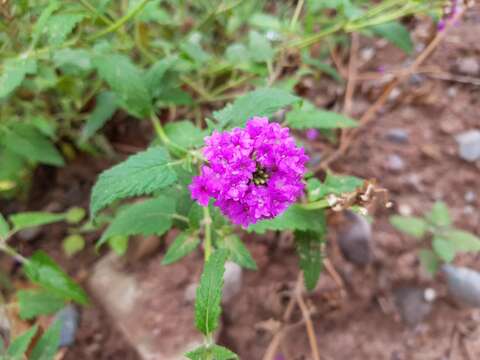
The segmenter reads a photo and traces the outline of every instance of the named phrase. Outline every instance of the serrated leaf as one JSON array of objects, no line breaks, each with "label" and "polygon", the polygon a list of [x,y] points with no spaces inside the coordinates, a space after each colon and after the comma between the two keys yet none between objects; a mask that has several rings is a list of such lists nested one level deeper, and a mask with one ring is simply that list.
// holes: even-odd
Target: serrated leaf
[{"label": "serrated leaf", "polygon": [[60,49],[55,52],[53,56],[53,60],[56,67],[60,68],[64,73],[76,75],[79,74],[84,74],[92,69],[92,63],[91,56],[90,52],[84,49],[76,49],[66,48],[64,49]]},{"label": "serrated leaf", "polygon": [[62,246],[64,251],[68,258],[69,257],[70,257],[82,250],[84,249],[85,245],[85,240],[82,235],[77,234],[73,234],[68,236],[63,240]]},{"label": "serrated leaf", "polygon": [[23,333],[12,341],[7,351],[8,359],[15,360],[22,360],[25,353],[27,351],[30,344],[38,329],[37,324],[28,330]]},{"label": "serrated leaf", "polygon": [[170,158],[167,151],[161,147],[153,147],[145,151],[129,157],[127,160],[103,172],[99,177],[92,191],[90,209],[92,217],[96,216],[97,212],[101,210],[108,205],[117,200],[142,195],[152,194],[153,192],[164,188],[175,182],[177,178],[176,174],[170,166]]},{"label": "serrated leaf", "polygon": [[144,76],[144,80],[150,93],[154,97],[158,97],[158,89],[165,87],[165,76],[168,70],[170,70],[178,60],[178,58],[174,56],[171,56],[160,60],[156,62],[145,72]]},{"label": "serrated leaf", "polygon": [[398,230],[404,233],[419,239],[423,237],[426,233],[428,229],[428,224],[421,218],[410,216],[403,216],[395,215],[390,217],[390,223]]},{"label": "serrated leaf", "polygon": [[23,81],[27,74],[34,74],[37,70],[37,65],[36,60],[32,59],[16,59],[9,61],[5,61],[3,68],[3,72],[0,78],[0,99],[6,97],[12,93],[15,89],[21,85]]},{"label": "serrated leaf", "polygon": [[249,55],[246,47],[242,44],[238,43],[235,43],[228,46],[225,51],[225,55],[226,59],[234,65],[236,65],[248,62],[249,58]]},{"label": "serrated leaf", "polygon": [[60,338],[62,325],[61,321],[57,320],[52,324],[42,336],[36,345],[33,349],[30,355],[29,360],[53,360],[58,349],[60,342]]},{"label": "serrated leaf", "polygon": [[324,197],[331,194],[340,195],[356,191],[359,188],[363,186],[365,180],[353,176],[349,176],[335,175],[329,172],[328,172],[326,177],[323,183],[316,178],[312,178],[307,181],[307,186],[308,196],[310,201],[315,201]]},{"label": "serrated leaf", "polygon": [[36,45],[42,34],[45,30],[45,27],[48,21],[54,12],[60,7],[60,3],[56,0],[51,0],[41,13],[37,21],[33,27],[32,34],[32,41],[31,48],[35,48]]},{"label": "serrated leaf", "polygon": [[323,110],[306,110],[298,109],[287,113],[286,118],[287,124],[291,127],[297,129],[307,129],[311,128],[324,129],[349,128],[358,126],[357,122],[354,120],[341,114],[335,112]]},{"label": "serrated leaf", "polygon": [[462,252],[475,252],[480,251],[480,238],[468,232],[455,229],[447,231],[444,235],[453,245],[457,251]]},{"label": "serrated leaf", "polygon": [[60,309],[65,305],[64,301],[56,295],[44,290],[19,290],[17,294],[20,310],[19,314],[21,319],[31,319],[41,315],[49,315],[54,313]]},{"label": "serrated leaf", "polygon": [[9,218],[13,226],[13,231],[18,231],[24,229],[48,224],[64,220],[66,215],[62,213],[34,212],[25,212],[12,215]]},{"label": "serrated leaf", "polygon": [[184,355],[191,360],[204,360],[208,359],[215,360],[231,360],[238,359],[238,356],[227,348],[215,344],[208,347],[202,346]]},{"label": "serrated leaf", "polygon": [[323,232],[323,225],[319,219],[323,218],[324,214],[323,210],[307,210],[298,205],[293,205],[284,212],[284,213],[274,219],[261,221],[256,224],[250,226],[247,230],[262,234],[269,230],[276,230],[280,231],[285,230],[301,230],[303,231],[310,230],[318,232]]},{"label": "serrated leaf", "polygon": [[216,249],[211,255],[206,263],[196,292],[195,309],[195,322],[197,329],[206,335],[213,333],[218,326],[219,319],[221,312],[221,300],[223,284],[223,277],[225,269],[224,265],[228,256],[228,252],[224,249]]},{"label": "serrated leaf", "polygon": [[432,246],[435,253],[437,255],[444,261],[448,263],[452,261],[455,257],[456,253],[456,251],[455,247],[453,243],[443,238],[437,237],[435,237],[432,241]]},{"label": "serrated leaf", "polygon": [[439,263],[438,257],[436,256],[434,252],[426,249],[422,249],[419,253],[419,258],[422,265],[427,271],[429,273],[432,275],[436,273],[438,269],[440,264]]},{"label": "serrated leaf", "polygon": [[10,127],[5,136],[1,140],[6,148],[15,153],[22,156],[31,161],[38,162],[50,165],[59,166],[65,165],[62,157],[51,141],[41,133],[31,124],[17,123]]},{"label": "serrated leaf", "polygon": [[246,94],[236,99],[234,103],[228,105],[223,109],[213,113],[214,117],[219,123],[219,128],[224,128],[236,126],[243,127],[248,119],[254,116],[271,116],[280,109],[300,101],[300,98],[291,94],[287,91],[275,88],[261,88]]},{"label": "serrated leaf", "polygon": [[425,217],[433,224],[438,227],[449,227],[452,223],[448,208],[445,203],[441,201],[437,201],[433,206],[430,212]]},{"label": "serrated leaf", "polygon": [[174,199],[169,197],[162,196],[157,198],[134,204],[127,207],[117,215],[98,241],[97,246],[101,246],[110,238],[114,236],[119,236],[142,235],[146,236],[151,235],[161,235],[172,227],[172,216],[175,212],[176,205]]},{"label": "serrated leaf", "polygon": [[235,234],[230,234],[224,238],[220,245],[223,249],[224,248],[228,250],[232,261],[245,268],[255,270],[257,269],[257,266],[249,251],[239,237]]},{"label": "serrated leaf", "polygon": [[118,54],[107,54],[97,56],[94,60],[94,64],[98,71],[100,77],[108,83],[112,90],[117,96],[119,105],[132,115],[139,118],[144,118],[150,116],[152,109],[152,105],[151,96],[143,77],[143,72],[126,57]]},{"label": "serrated leaf", "polygon": [[389,22],[377,25],[368,28],[376,34],[386,39],[409,55],[413,52],[413,43],[411,39],[410,34],[407,28],[398,22]]},{"label": "serrated leaf", "polygon": [[320,233],[311,231],[295,231],[295,242],[297,253],[299,257],[299,263],[304,275],[304,280],[307,290],[313,290],[316,286],[321,272],[323,268],[323,259],[322,248],[324,241],[324,233]]},{"label": "serrated leaf", "polygon": [[248,47],[249,53],[249,57],[254,61],[259,63],[271,61],[274,55],[274,52],[270,43],[266,37],[255,31],[251,31],[249,34],[249,43]]},{"label": "serrated leaf", "polygon": [[9,232],[10,227],[9,226],[9,225],[2,214],[0,212],[0,239],[5,238]]},{"label": "serrated leaf", "polygon": [[204,51],[200,45],[200,44],[190,41],[184,41],[186,42],[181,42],[179,47],[184,54],[194,62],[198,63],[200,65],[207,61],[211,59],[211,55]]},{"label": "serrated leaf", "polygon": [[117,100],[115,95],[113,92],[105,91],[98,94],[96,98],[96,104],[94,109],[87,118],[86,123],[82,131],[82,141],[86,141],[92,136],[100,129],[101,129],[108,120],[112,117],[115,112],[117,108]]},{"label": "serrated leaf", "polygon": [[46,25],[46,32],[48,36],[49,43],[55,46],[61,45],[79,22],[83,20],[84,15],[80,14],[61,14],[50,17]]},{"label": "serrated leaf", "polygon": [[199,246],[200,240],[197,233],[181,232],[175,239],[168,249],[162,261],[162,265],[168,265],[173,263],[179,260],[189,254]]},{"label": "serrated leaf", "polygon": [[207,134],[194,125],[189,121],[177,121],[169,123],[165,126],[165,132],[170,139],[175,143],[185,148],[194,148],[200,146],[204,143],[204,139]]},{"label": "serrated leaf", "polygon": [[81,287],[74,282],[45,252],[39,250],[23,265],[23,269],[27,277],[34,283],[39,285],[62,298],[68,300],[73,300],[80,304],[85,305],[88,303],[88,297]]}]

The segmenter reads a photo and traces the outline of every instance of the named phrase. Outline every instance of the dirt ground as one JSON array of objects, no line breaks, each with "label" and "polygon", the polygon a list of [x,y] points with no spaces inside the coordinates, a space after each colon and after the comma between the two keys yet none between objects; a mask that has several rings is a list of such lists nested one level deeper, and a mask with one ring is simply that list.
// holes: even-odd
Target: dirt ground
[{"label": "dirt ground", "polygon": [[[327,360],[480,359],[480,311],[458,307],[448,298],[442,277],[430,278],[420,266],[417,256],[419,242],[395,231],[387,220],[389,216],[400,211],[419,215],[428,210],[436,199],[445,201],[451,210],[456,226],[480,235],[479,209],[480,205],[480,165],[466,162],[458,157],[455,135],[466,130],[480,127],[480,88],[468,83],[440,80],[428,74],[416,74],[395,90],[380,114],[363,128],[345,156],[332,165],[333,171],[377,180],[379,185],[387,189],[395,205],[393,209],[378,208],[373,215],[373,235],[374,261],[365,268],[352,265],[341,256],[337,246],[335,232],[329,233],[328,257],[345,284],[345,293],[327,272],[323,273],[318,287],[314,292],[305,296],[308,305],[314,308],[313,320],[321,358]],[[245,271],[242,291],[224,307],[220,342],[238,353],[241,359],[254,360],[262,358],[272,338],[272,320],[281,320],[290,290],[297,279],[298,267],[291,239],[271,234],[265,237],[248,236],[247,244],[258,264],[258,272]],[[73,205],[87,207],[90,188],[97,173],[109,165],[109,161],[79,157],[65,168],[57,170],[40,168],[36,175],[37,181],[25,208],[61,210]],[[103,360],[111,359],[134,360],[137,356],[118,332],[100,307],[95,305],[81,310],[82,318],[75,345],[68,349],[64,360],[92,359]],[[443,73],[455,74],[458,59],[464,57],[480,58],[480,8],[476,7],[451,31],[425,65]],[[94,262],[99,260],[91,245],[72,260],[65,259],[59,243],[67,230],[62,226],[53,225],[44,229],[37,242],[16,242],[27,256],[34,247],[42,247],[54,257],[79,281],[85,281]],[[425,319],[411,327],[401,320],[401,311],[394,305],[403,288],[433,288],[438,296]],[[370,48],[374,53],[373,59],[359,53],[359,73],[375,71],[381,66],[388,72],[406,65],[411,59],[384,42],[361,38],[361,49]],[[148,142],[148,125],[141,129],[123,125],[122,119],[116,119],[106,131],[117,151],[126,154],[140,150]],[[305,325],[292,325],[282,342],[276,360],[312,359]],[[366,110],[379,94],[385,83],[380,80],[360,81],[354,96],[353,115],[357,117]],[[342,104],[342,95],[335,99],[337,84],[325,80],[318,84],[307,79],[302,90],[316,103]],[[159,263],[164,251],[164,246],[144,261],[131,269],[139,273],[152,270],[153,263]],[[393,128],[403,129],[409,136],[406,143],[393,142],[386,134]],[[417,44],[425,43],[427,23],[412,23]],[[460,256],[455,263],[480,269],[479,256]],[[393,154],[401,157],[402,166],[392,166],[389,160]],[[8,212],[19,210],[19,204],[0,204]],[[291,323],[301,322],[301,313],[295,309]],[[319,139],[314,149],[326,147],[324,139]],[[97,235],[93,234],[87,239],[92,245]],[[190,304],[184,311],[194,311]],[[175,296],[183,296],[183,288]],[[465,196],[470,192],[477,196]]]}]

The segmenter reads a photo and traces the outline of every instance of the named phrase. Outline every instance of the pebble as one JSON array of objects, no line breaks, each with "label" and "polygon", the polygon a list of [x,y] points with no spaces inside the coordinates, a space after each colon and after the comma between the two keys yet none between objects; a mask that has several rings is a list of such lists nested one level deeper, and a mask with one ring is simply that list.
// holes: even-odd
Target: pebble
[{"label": "pebble", "polygon": [[431,289],[424,290],[426,289],[411,287],[402,287],[394,290],[395,302],[402,318],[408,326],[415,326],[421,323],[430,313],[432,309],[432,303],[435,297],[430,294],[426,295]]},{"label": "pebble", "polygon": [[395,143],[402,144],[408,143],[409,139],[409,135],[408,132],[401,128],[392,128],[387,131],[386,136],[387,140],[388,140]]},{"label": "pebble", "polygon": [[370,223],[362,216],[351,211],[348,210],[344,212],[346,221],[342,223],[342,227],[339,231],[338,238],[338,244],[341,251],[346,260],[356,265],[365,266],[369,264],[372,260],[372,231]]},{"label": "pebble", "polygon": [[474,76],[478,74],[480,71],[480,65],[477,60],[473,57],[466,57],[458,59],[457,64],[457,69],[459,73],[466,75]]},{"label": "pebble", "polygon": [[471,203],[475,202],[475,201],[477,197],[475,192],[471,190],[469,190],[464,194],[464,198],[467,203]]},{"label": "pebble", "polygon": [[36,239],[40,235],[42,231],[41,227],[34,227],[32,228],[23,229],[17,233],[18,238],[24,241],[32,241]]},{"label": "pebble", "polygon": [[398,209],[400,215],[405,216],[409,216],[413,214],[413,210],[411,206],[407,204],[403,203],[401,204],[399,204]]},{"label": "pebble", "polygon": [[222,300],[225,304],[227,302],[240,292],[242,284],[242,275],[243,271],[241,267],[237,264],[228,260],[225,264],[224,284]]},{"label": "pebble", "polygon": [[79,313],[77,309],[72,305],[68,305],[57,313],[55,316],[54,321],[59,320],[62,324],[61,332],[60,337],[60,347],[66,347],[71,346],[74,342],[79,323]]},{"label": "pebble", "polygon": [[405,169],[405,162],[402,157],[396,154],[395,154],[388,155],[386,162],[386,165],[385,165],[388,170],[396,172],[400,172]]},{"label": "pebble", "polygon": [[366,47],[361,50],[360,55],[363,61],[366,62],[370,61],[375,55],[375,49],[371,47]]},{"label": "pebble", "polygon": [[459,154],[462,159],[467,161],[472,162],[476,161],[480,159],[480,130],[470,130],[460,134],[456,136],[456,140],[458,144],[459,148]]},{"label": "pebble", "polygon": [[195,299],[196,295],[196,291],[198,286],[198,283],[191,283],[185,288],[184,295],[184,299],[186,303],[193,303]]},{"label": "pebble", "polygon": [[480,307],[480,273],[474,270],[464,267],[458,267],[448,264],[444,264],[441,268],[446,277],[449,293],[459,304],[475,307]]}]

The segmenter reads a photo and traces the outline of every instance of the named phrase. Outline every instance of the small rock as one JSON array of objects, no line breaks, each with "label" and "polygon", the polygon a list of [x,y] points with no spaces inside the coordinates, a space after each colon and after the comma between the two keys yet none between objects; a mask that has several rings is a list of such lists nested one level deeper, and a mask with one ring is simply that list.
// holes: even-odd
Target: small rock
[{"label": "small rock", "polygon": [[456,97],[458,93],[458,88],[452,86],[447,89],[447,96],[450,97]]},{"label": "small rock", "polygon": [[374,57],[375,53],[375,49],[371,47],[366,47],[361,50],[360,55],[363,61],[367,62],[371,60]]},{"label": "small rock", "polygon": [[447,264],[442,265],[442,271],[446,277],[449,293],[458,303],[475,307],[480,307],[480,273],[474,270],[464,267],[458,267]]},{"label": "small rock", "polygon": [[412,215],[413,211],[412,207],[410,205],[403,203],[401,204],[399,204],[398,209],[399,214],[403,216],[408,216]]},{"label": "small rock", "polygon": [[184,299],[186,303],[193,303],[195,300],[196,295],[196,291],[198,287],[198,283],[191,283],[185,288],[184,295]]},{"label": "small rock", "polygon": [[17,233],[18,238],[24,241],[32,241],[39,237],[42,231],[41,227],[32,227],[34,228],[29,228],[22,230]]},{"label": "small rock", "polygon": [[409,134],[404,129],[400,128],[393,128],[388,130],[386,134],[386,138],[390,141],[395,143],[404,144],[408,142],[409,140]]},{"label": "small rock", "polygon": [[480,71],[480,66],[477,60],[473,57],[465,57],[467,58],[462,58],[458,59],[457,64],[457,69],[459,73],[466,75],[474,76],[478,74]]},{"label": "small rock", "polygon": [[459,154],[462,159],[472,162],[476,161],[480,159],[480,130],[471,130],[462,133],[456,136],[456,140],[458,144],[459,148]]},{"label": "small rock", "polygon": [[[426,290],[420,288],[406,287],[402,287],[394,290],[395,302],[402,318],[408,326],[415,326],[421,323],[432,310],[432,301],[427,301]],[[431,300],[431,297],[427,298]]]},{"label": "small rock", "polygon": [[236,295],[240,291],[242,284],[242,274],[243,270],[239,265],[233,262],[227,261],[225,265],[224,284],[222,302],[226,303]]},{"label": "small rock", "polygon": [[356,265],[365,266],[371,262],[372,258],[372,250],[371,242],[372,232],[370,223],[362,216],[348,210],[344,212],[346,221],[342,222],[342,227],[339,231],[338,238],[338,245],[345,259]]},{"label": "small rock", "polygon": [[73,305],[69,305],[64,308],[58,312],[55,316],[54,321],[58,320],[62,324],[60,336],[60,340],[59,347],[66,347],[71,346],[74,342],[79,323],[79,314],[77,310]]},{"label": "small rock", "polygon": [[470,190],[465,193],[464,198],[467,203],[471,203],[475,202],[475,201],[477,197],[475,192]]},{"label": "small rock", "polygon": [[394,154],[390,154],[392,155],[388,155],[386,163],[386,168],[389,170],[396,172],[400,172],[405,169],[405,162],[401,156]]}]

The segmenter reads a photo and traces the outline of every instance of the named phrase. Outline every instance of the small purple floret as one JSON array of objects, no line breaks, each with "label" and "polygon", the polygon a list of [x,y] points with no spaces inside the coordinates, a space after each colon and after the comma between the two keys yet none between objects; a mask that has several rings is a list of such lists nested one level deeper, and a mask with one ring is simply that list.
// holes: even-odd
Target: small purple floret
[{"label": "small purple floret", "polygon": [[220,132],[215,131],[211,136],[205,138],[206,145],[202,151],[208,163],[202,166],[200,175],[195,177],[189,187],[193,199],[203,206],[207,206],[210,198],[215,198],[214,205],[220,208],[221,212],[234,223],[246,227],[261,220],[274,218],[284,211],[301,196],[304,186],[302,179],[306,170],[305,165],[308,160],[303,148],[297,147],[287,128],[282,127],[277,123],[269,123],[268,118],[254,117],[248,121],[244,129],[236,128],[230,131]]},{"label": "small purple floret", "polygon": [[319,135],[319,131],[317,129],[311,128],[306,131],[306,135],[307,139],[312,141],[317,139]]}]

